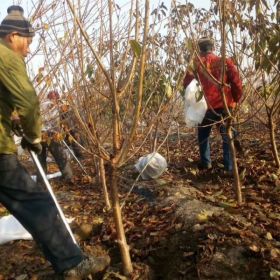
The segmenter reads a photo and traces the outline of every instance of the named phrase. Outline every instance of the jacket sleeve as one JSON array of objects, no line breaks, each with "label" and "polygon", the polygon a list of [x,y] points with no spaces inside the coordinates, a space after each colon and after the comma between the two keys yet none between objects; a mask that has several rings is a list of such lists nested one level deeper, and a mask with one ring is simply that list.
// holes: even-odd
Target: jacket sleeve
[{"label": "jacket sleeve", "polygon": [[185,75],[185,77],[183,83],[184,88],[188,88],[187,87],[195,77],[194,76],[189,70],[188,70]]},{"label": "jacket sleeve", "polygon": [[39,101],[34,88],[27,74],[25,62],[23,60],[20,56],[7,54],[9,55],[0,58],[4,61],[1,61],[0,65],[1,69],[1,81],[7,89],[9,93],[7,97],[7,101],[10,102],[10,106],[14,109],[16,109],[19,116],[25,137],[30,143],[39,143],[41,140],[41,119],[40,112]]},{"label": "jacket sleeve", "polygon": [[242,83],[237,69],[232,60],[228,59],[227,60],[227,71],[228,81],[231,87],[231,91],[233,99],[235,102],[239,102],[242,96]]}]

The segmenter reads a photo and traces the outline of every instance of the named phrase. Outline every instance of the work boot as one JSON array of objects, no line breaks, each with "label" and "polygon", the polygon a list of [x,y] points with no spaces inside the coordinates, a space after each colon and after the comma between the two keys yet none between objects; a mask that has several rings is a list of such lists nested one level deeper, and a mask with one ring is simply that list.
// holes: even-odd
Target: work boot
[{"label": "work boot", "polygon": [[205,164],[201,162],[200,161],[197,165],[197,168],[200,170],[208,170],[212,169],[212,164],[211,163]]},{"label": "work boot", "polygon": [[229,178],[233,177],[233,170],[223,170],[221,175],[223,175],[221,176],[225,178]]},{"label": "work boot", "polygon": [[76,266],[68,270],[63,273],[64,280],[79,280],[84,279],[88,276],[92,274],[96,274],[96,273],[104,271],[108,266],[110,262],[110,257],[108,256],[105,256],[101,257],[87,257],[83,260]]},{"label": "work boot", "polygon": [[66,184],[73,185],[74,183],[73,177],[72,176],[62,175],[59,180],[61,182],[64,184]]}]

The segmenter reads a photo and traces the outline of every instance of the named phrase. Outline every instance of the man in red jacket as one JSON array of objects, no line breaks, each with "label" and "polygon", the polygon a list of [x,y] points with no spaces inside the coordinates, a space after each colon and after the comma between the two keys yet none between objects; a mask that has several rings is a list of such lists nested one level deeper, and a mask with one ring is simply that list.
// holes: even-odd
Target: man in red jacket
[{"label": "man in red jacket", "polygon": [[[222,61],[221,57],[215,55],[213,52],[214,43],[212,39],[204,37],[198,41],[198,44],[200,54],[194,63],[194,68],[193,72],[187,71],[184,80],[184,89],[190,84],[192,80],[196,78],[199,82],[201,84],[208,107],[206,114],[201,124],[198,128],[198,136],[200,155],[200,162],[198,166],[201,169],[208,169],[212,168],[210,153],[210,148],[209,137],[213,125],[218,124],[223,141],[223,159],[224,167],[227,172],[232,173],[233,164],[227,135],[225,123],[226,111],[224,106],[220,84],[222,72]],[[224,92],[228,108],[231,109],[235,107],[237,102],[239,102],[242,95],[242,84],[236,67],[231,59],[226,59],[225,64],[225,75],[224,80],[226,85],[224,89]]]}]

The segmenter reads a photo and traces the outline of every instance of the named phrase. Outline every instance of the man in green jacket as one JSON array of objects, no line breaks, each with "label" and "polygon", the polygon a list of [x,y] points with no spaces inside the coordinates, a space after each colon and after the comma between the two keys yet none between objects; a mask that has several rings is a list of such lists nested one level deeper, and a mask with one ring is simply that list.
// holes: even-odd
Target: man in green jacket
[{"label": "man in green jacket", "polygon": [[56,272],[63,275],[65,279],[81,279],[91,274],[105,269],[109,262],[109,257],[102,257],[96,258],[84,256],[79,247],[74,243],[60,217],[57,209],[49,193],[40,185],[34,182],[26,170],[19,162],[16,154],[17,150],[12,137],[12,115],[15,110],[19,118],[23,133],[22,146],[39,154],[41,150],[41,121],[39,103],[36,93],[27,74],[24,58],[28,55],[31,42],[34,35],[34,31],[30,23],[23,15],[23,9],[19,6],[12,6],[7,9],[8,14],[0,24],[0,179],[0,201],[20,222],[32,235],[34,239],[41,247],[46,257],[50,262]]}]

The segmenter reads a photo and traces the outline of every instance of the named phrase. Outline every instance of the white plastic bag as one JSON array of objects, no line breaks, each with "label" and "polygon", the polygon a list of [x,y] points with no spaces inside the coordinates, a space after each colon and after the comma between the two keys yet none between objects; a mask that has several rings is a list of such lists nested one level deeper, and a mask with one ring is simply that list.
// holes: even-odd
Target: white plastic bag
[{"label": "white plastic bag", "polygon": [[[62,176],[62,173],[60,171],[50,174],[46,174],[47,178],[47,179],[51,179]],[[37,181],[37,175],[31,175],[31,178],[35,181]]]},{"label": "white plastic bag", "polygon": [[0,245],[8,242],[14,240],[22,239],[25,240],[30,240],[33,238],[30,234],[20,223],[13,215],[10,215],[0,218]]},{"label": "white plastic bag", "polygon": [[185,91],[184,102],[184,112],[185,122],[188,127],[194,127],[200,124],[201,124],[207,110],[207,104],[205,99],[203,95],[199,101],[197,101],[197,96],[199,93],[200,89],[197,81],[193,80],[188,86]]},{"label": "white plastic bag", "polygon": [[[31,235],[21,224],[13,215],[6,215],[8,216],[1,217],[0,220],[0,245],[1,245],[14,240],[32,240],[33,238]],[[69,223],[69,224],[75,220],[75,218],[71,217],[67,218],[66,219],[67,223]]]},{"label": "white plastic bag", "polygon": [[166,169],[167,167],[167,163],[164,157],[159,154],[160,153],[155,152],[144,156],[139,158],[139,159],[135,165],[136,168],[141,175],[142,179],[146,180],[149,179],[155,179],[159,177]]}]

